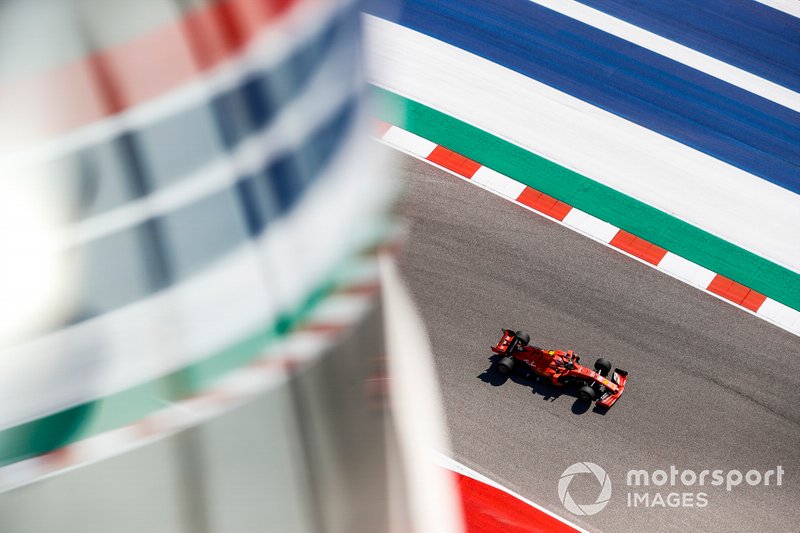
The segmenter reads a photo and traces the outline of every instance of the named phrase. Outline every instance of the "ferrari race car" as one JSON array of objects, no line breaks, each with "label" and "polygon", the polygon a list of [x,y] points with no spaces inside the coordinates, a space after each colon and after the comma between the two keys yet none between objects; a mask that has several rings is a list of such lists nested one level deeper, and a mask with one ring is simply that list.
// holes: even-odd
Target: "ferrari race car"
[{"label": "ferrari race car", "polygon": [[530,336],[523,332],[504,329],[502,338],[491,350],[501,358],[495,363],[497,371],[504,374],[510,373],[517,367],[529,368],[540,377],[548,379],[557,387],[570,386],[577,387],[577,395],[580,400],[588,402],[596,401],[597,406],[609,408],[621,397],[629,373],[618,368],[611,372],[611,363],[602,357],[595,360],[594,371],[578,363],[580,359],[572,350],[545,350],[535,346],[529,346]]}]

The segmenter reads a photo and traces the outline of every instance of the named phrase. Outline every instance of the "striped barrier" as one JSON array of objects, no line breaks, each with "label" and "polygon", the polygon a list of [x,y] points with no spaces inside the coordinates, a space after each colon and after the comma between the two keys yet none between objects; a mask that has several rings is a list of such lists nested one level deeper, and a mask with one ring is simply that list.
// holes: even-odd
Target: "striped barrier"
[{"label": "striped barrier", "polygon": [[[82,465],[97,462],[146,445],[166,436],[200,424],[242,405],[290,379],[306,365],[318,360],[328,349],[336,344],[344,333],[364,318],[374,304],[379,288],[377,253],[392,249],[392,243],[388,242],[366,255],[353,259],[338,283],[295,328],[277,342],[264,347],[261,353],[246,364],[222,378],[212,386],[180,401],[164,402],[165,407],[131,424],[97,434],[44,454],[0,467],[0,493],[34,482],[42,478]],[[385,392],[370,383],[365,384],[367,395],[372,396],[379,407],[384,403],[380,396]]]},{"label": "striped barrier", "polygon": [[[198,392],[212,380],[251,358],[266,337],[277,337],[327,289],[333,273],[372,236],[362,235],[378,227],[392,192],[387,178],[367,202],[349,200],[369,175],[360,152],[364,140],[360,127],[362,80],[354,66],[358,53],[357,12],[351,1],[297,0],[267,24],[255,17],[247,38],[200,76],[139,102],[8,156],[0,153],[0,168],[18,170],[20,180],[6,180],[11,193],[15,184],[38,184],[28,196],[59,199],[58,207],[46,211],[64,215],[49,225],[45,237],[53,255],[80,258],[66,270],[62,306],[30,336],[3,346],[3,360],[12,361],[0,381],[0,391],[8,407],[0,417],[0,465],[26,459],[121,426],[160,408],[153,395],[172,403]],[[224,13],[261,3],[253,0],[213,2]],[[126,15],[117,11],[111,22],[145,18],[141,6]],[[65,19],[62,30],[86,36]],[[21,280],[36,287],[44,285],[40,276]],[[138,43],[150,53],[148,32]],[[0,81],[0,94],[12,83]],[[36,263],[62,266],[36,257]],[[310,238],[325,244],[308,247]],[[261,8],[271,13],[277,2]],[[24,253],[10,255],[29,261]]]}]

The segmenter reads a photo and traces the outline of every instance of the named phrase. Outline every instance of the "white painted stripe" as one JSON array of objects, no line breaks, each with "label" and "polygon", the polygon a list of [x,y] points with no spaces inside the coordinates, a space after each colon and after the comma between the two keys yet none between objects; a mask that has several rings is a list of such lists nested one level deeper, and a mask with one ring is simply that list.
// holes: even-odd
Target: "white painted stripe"
[{"label": "white painted stripe", "polygon": [[760,77],[689,48],[578,2],[565,2],[561,0],[529,0],[535,3],[664,56],[791,109],[800,112],[800,94]]},{"label": "white painted stripe", "polygon": [[281,342],[279,350],[276,348],[269,353],[279,353],[294,360],[304,360],[311,356],[311,354],[315,354],[323,350],[331,341],[333,337],[326,335],[322,335],[318,333],[301,332],[293,335],[285,341]]},{"label": "white painted stripe", "polygon": [[[72,464],[68,467],[73,467],[81,463],[87,463],[96,461],[100,458],[105,458],[120,453],[120,450],[128,450],[131,442],[140,438],[133,426],[126,426],[121,428],[103,433],[78,442],[68,448],[69,458]],[[64,472],[63,468],[58,471]]]},{"label": "white painted stripe", "polygon": [[365,298],[353,298],[353,296],[348,294],[330,296],[316,307],[309,318],[310,321],[317,323],[338,323],[344,321],[355,321],[358,317],[363,316],[365,310],[365,306],[369,304],[369,300]]},{"label": "white painted stripe", "polygon": [[616,234],[620,229],[598,218],[577,209],[573,208],[566,216],[563,220],[564,224],[601,242],[608,243]]},{"label": "white painted stripe", "polygon": [[771,299],[768,297],[758,310],[757,314],[768,319],[782,327],[796,331],[800,331],[800,312],[785,305]]},{"label": "white painted stripe", "polygon": [[699,265],[672,253],[668,252],[662,259],[658,266],[659,269],[698,288],[706,289],[716,275],[714,272]]},{"label": "white painted stripe", "polygon": [[435,463],[447,469],[471,478],[502,491],[512,496],[547,515],[552,517],[582,533],[588,533],[588,531],[532,501],[515,492],[486,476],[463,464],[439,452],[432,452]]},{"label": "white painted stripe", "polygon": [[760,3],[793,16],[800,18],[800,1],[796,0],[754,0]]},{"label": "white painted stripe", "polygon": [[800,273],[800,242],[794,229],[800,226],[800,196],[682,144],[475,55],[409,29],[375,17],[365,16],[368,76],[377,85],[441,111],[658,209],[789,269]]},{"label": "white painted stripe", "polygon": [[[356,285],[366,281],[377,277],[377,273],[378,265],[366,262],[362,262],[350,266],[348,269],[340,273],[341,282],[345,285]],[[387,236],[388,234],[387,242],[396,242],[405,234],[401,232],[400,226],[393,225],[389,228],[382,229],[382,235]]]},{"label": "white painted stripe", "polygon": [[514,200],[518,198],[525,188],[525,185],[518,182],[500,173],[483,166],[481,166],[471,179],[475,182],[480,184],[504,197]]},{"label": "white painted stripe", "polygon": [[409,153],[423,158],[427,158],[435,148],[436,144],[430,141],[412,133],[394,126],[393,126],[383,135],[383,140],[392,144]]}]

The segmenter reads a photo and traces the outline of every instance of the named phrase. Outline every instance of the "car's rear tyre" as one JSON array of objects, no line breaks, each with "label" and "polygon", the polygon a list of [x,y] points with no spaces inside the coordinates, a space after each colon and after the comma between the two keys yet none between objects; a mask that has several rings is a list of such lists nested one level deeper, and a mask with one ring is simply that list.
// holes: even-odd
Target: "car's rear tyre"
[{"label": "car's rear tyre", "polygon": [[518,340],[520,345],[522,346],[526,346],[529,344],[530,340],[530,335],[523,331],[517,331],[516,330],[515,335]]},{"label": "car's rear tyre", "polygon": [[611,363],[606,359],[602,358],[598,358],[594,365],[595,370],[603,376],[608,376],[611,370]]},{"label": "car's rear tyre", "polygon": [[596,391],[588,385],[583,385],[577,389],[578,398],[582,401],[589,402],[595,401],[596,397]]},{"label": "car's rear tyre", "polygon": [[502,374],[508,374],[512,372],[514,366],[514,362],[513,358],[507,357],[503,357],[497,364],[497,370]]}]

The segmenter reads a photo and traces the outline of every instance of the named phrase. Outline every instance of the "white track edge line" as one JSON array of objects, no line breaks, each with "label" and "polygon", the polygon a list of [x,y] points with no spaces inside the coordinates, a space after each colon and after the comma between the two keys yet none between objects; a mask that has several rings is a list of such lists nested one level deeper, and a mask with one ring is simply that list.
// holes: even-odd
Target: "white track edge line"
[{"label": "white track edge line", "polygon": [[602,31],[701,72],[795,111],[800,112],[800,94],[783,86],[676,42],[644,29],[608,14],[576,2],[565,2],[558,0],[529,0],[534,3]]},{"label": "white track edge line", "polygon": [[757,2],[792,16],[800,18],[800,3],[795,0],[754,0]]}]

